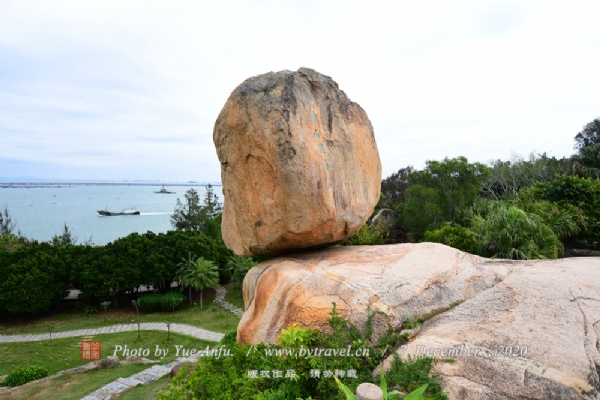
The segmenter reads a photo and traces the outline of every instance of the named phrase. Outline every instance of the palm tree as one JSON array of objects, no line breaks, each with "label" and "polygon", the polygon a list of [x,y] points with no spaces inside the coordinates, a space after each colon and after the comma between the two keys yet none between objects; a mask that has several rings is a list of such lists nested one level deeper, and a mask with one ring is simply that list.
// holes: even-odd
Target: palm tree
[{"label": "palm tree", "polygon": [[563,245],[555,234],[539,215],[527,212],[514,206],[506,206],[493,209],[484,217],[477,215],[471,219],[472,229],[481,251],[484,256],[514,259],[552,259],[557,258],[563,253]]},{"label": "palm tree", "polygon": [[181,257],[181,262],[176,266],[180,267],[176,275],[176,279],[180,282],[180,285],[182,285],[182,290],[184,285],[188,285],[188,296],[191,305],[192,303],[191,292],[192,286],[185,282],[185,278],[189,273],[195,269],[195,262],[192,257],[190,252],[188,252],[188,259]]},{"label": "palm tree", "polygon": [[202,297],[203,289],[206,287],[218,285],[219,281],[219,273],[218,266],[212,261],[207,260],[203,257],[199,257],[193,262],[194,268],[189,269],[183,278],[184,283],[193,287],[200,291],[200,305],[202,309]]},{"label": "palm tree", "polygon": [[246,258],[233,255],[227,264],[227,268],[232,272],[232,279],[241,289],[241,285],[248,271],[258,263],[251,258]]}]

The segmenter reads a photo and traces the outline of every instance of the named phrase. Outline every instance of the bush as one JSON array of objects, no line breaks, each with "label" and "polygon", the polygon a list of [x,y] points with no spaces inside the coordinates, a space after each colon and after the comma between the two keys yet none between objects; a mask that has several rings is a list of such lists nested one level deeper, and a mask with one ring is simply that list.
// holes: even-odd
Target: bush
[{"label": "bush", "polygon": [[161,303],[162,295],[158,294],[152,294],[143,296],[139,300],[139,307],[143,312],[148,313],[160,311],[162,307]]},{"label": "bush", "polygon": [[473,234],[469,228],[447,225],[433,231],[429,231],[425,232],[423,242],[430,242],[441,243],[472,254],[477,254],[477,243]]},{"label": "bush", "polygon": [[139,307],[142,312],[148,313],[160,311],[173,311],[181,306],[186,299],[185,295],[178,292],[169,292],[162,295],[160,294],[153,294],[142,296],[139,300]]},{"label": "bush", "polygon": [[178,308],[182,305],[186,298],[182,293],[176,292],[170,292],[163,294],[160,298],[160,305],[163,311],[173,311]]},{"label": "bush", "polygon": [[[320,332],[292,326],[282,331],[278,341],[284,345],[270,345],[258,344],[254,346],[236,343],[233,334],[221,341],[223,356],[200,357],[194,371],[188,375],[178,374],[173,380],[168,393],[159,393],[158,398],[162,400],[176,400],[193,398],[212,399],[228,399],[283,400],[300,398],[339,399],[341,394],[333,377],[311,378],[310,370],[346,371],[352,369],[357,377],[343,377],[342,382],[353,390],[362,382],[373,382],[372,370],[384,359],[383,349],[388,345],[392,347],[407,337],[393,332],[391,328],[376,344],[372,344],[372,321],[376,313],[370,313],[364,333],[338,314],[334,306],[329,319],[329,332]],[[402,382],[407,389],[413,390],[424,384],[430,383],[428,395],[441,394],[441,388],[429,375],[432,359],[421,359],[417,361],[395,360],[394,373],[389,374],[388,384],[395,385]],[[308,357],[289,353],[290,349],[298,350],[302,348],[343,349],[350,347],[354,350],[362,349],[363,357],[344,357],[325,353]],[[294,371],[295,377],[277,379],[249,375],[267,370],[272,374],[274,370],[280,371],[285,377],[286,371]],[[405,375],[399,377],[398,370]]]},{"label": "bush", "polygon": [[373,226],[369,224],[365,224],[349,238],[345,241],[344,245],[383,245],[388,235],[388,233],[386,229],[379,226]]},{"label": "bush", "polygon": [[14,387],[19,386],[32,381],[44,378],[48,376],[48,370],[42,367],[32,366],[34,367],[29,367],[18,369],[9,374],[5,380],[2,384],[2,386]]}]

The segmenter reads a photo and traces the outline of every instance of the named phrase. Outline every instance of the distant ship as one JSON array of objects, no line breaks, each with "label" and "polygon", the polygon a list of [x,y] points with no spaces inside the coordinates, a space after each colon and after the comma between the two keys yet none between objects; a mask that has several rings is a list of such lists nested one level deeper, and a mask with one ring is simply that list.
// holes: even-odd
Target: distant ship
[{"label": "distant ship", "polygon": [[155,193],[164,194],[175,194],[175,192],[171,192],[166,190],[164,186],[164,184],[162,188],[160,191],[155,191]]},{"label": "distant ship", "polygon": [[134,208],[126,208],[128,209],[124,209],[120,212],[111,212],[106,209],[107,210],[99,210],[97,211],[100,215],[105,216],[110,216],[131,215],[140,215],[140,211],[138,211]]}]

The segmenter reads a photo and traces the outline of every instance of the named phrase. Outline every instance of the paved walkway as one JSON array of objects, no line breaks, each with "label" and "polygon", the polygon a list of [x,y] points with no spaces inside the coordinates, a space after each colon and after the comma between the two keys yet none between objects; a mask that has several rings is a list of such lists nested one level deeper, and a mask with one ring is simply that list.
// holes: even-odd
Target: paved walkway
[{"label": "paved walkway", "polygon": [[[63,338],[122,332],[136,331],[138,329],[137,324],[120,324],[101,328],[76,330],[52,333],[52,339],[58,339]],[[171,323],[170,328],[171,332],[184,334],[207,341],[218,342],[224,337],[224,334],[210,331],[190,325],[175,323]],[[0,335],[0,343],[23,342],[49,340],[50,336],[47,334],[11,335]],[[140,330],[149,330],[168,331],[166,323],[150,322],[152,323],[140,323]]]},{"label": "paved walkway", "polygon": [[[116,397],[121,393],[140,384],[145,385],[170,373],[172,368],[177,365],[186,361],[196,362],[198,356],[188,358],[180,358],[164,366],[159,365],[155,365],[128,378],[119,378],[84,397],[82,400],[107,400]],[[185,333],[202,339],[209,340],[216,335],[221,335],[215,341],[220,341],[223,335],[201,329],[179,324],[171,324],[171,330],[175,332],[181,332],[174,329],[175,325],[183,327],[188,330],[180,333]],[[223,287],[215,287],[217,304],[241,318],[245,311],[223,300],[227,290]],[[190,332],[190,327],[202,332],[195,334]],[[211,338],[199,336],[200,334],[204,335],[209,334]],[[151,325],[164,325],[166,331],[166,324],[148,324]]]},{"label": "paved walkway", "polygon": [[222,305],[221,306],[230,311],[240,318],[242,318],[243,313],[244,315],[244,310],[241,309],[235,306],[234,305],[223,300],[225,296],[227,290],[223,287],[217,287],[215,288],[216,292],[216,298],[217,300],[221,299],[221,302],[216,304]]},{"label": "paved walkway", "polygon": [[[185,361],[196,361],[198,356],[187,358],[180,358],[164,366],[155,365],[128,378],[119,378],[86,396],[81,400],[108,400],[131,388],[140,384],[145,385],[170,373],[173,367]],[[136,323],[131,324],[124,324],[92,329],[84,329],[52,333],[52,339],[124,332],[135,331],[139,328]],[[219,342],[224,336],[223,334],[184,324],[170,323],[170,331],[183,334],[207,341]],[[26,335],[0,335],[0,343],[7,343],[50,340],[50,334],[30,334]],[[227,290],[223,287],[216,287],[216,299],[221,301],[216,303],[241,318],[245,311],[223,300]],[[151,322],[151,323],[140,323],[140,330],[152,330],[167,331],[166,323]]]},{"label": "paved walkway", "polygon": [[198,356],[186,358],[180,358],[166,365],[154,365],[151,367],[127,378],[120,377],[88,395],[82,398],[82,400],[108,400],[116,397],[123,392],[139,385],[145,385],[158,379],[170,373],[173,367],[187,361],[193,362],[197,361]]},{"label": "paved walkway", "polygon": [[[114,333],[133,331],[137,330],[137,324],[124,324],[92,329],[85,329],[52,333],[52,339]],[[172,323],[169,329],[173,332],[180,333],[192,336],[196,338],[209,341],[218,342],[223,338],[223,334],[210,331],[193,326],[184,324]],[[50,335],[46,333],[42,334],[14,335],[0,335],[0,343],[24,342],[50,340]],[[227,290],[223,287],[215,287],[216,299],[221,301],[219,305],[241,318],[245,311],[223,300]],[[152,323],[140,323],[140,330],[152,330],[167,331],[166,323],[150,322]]]}]

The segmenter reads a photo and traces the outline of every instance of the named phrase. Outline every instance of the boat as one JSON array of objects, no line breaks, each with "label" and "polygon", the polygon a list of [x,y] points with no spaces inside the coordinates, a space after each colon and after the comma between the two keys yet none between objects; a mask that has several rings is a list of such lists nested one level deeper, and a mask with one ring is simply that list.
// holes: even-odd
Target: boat
[{"label": "boat", "polygon": [[166,190],[164,186],[164,184],[162,188],[160,191],[155,191],[155,193],[164,194],[175,194],[175,192],[171,192]]},{"label": "boat", "polygon": [[99,210],[97,211],[100,215],[105,216],[110,216],[131,215],[140,215],[140,211],[138,211],[134,208],[127,208],[125,209],[124,209],[120,212],[113,212],[106,210]]}]

